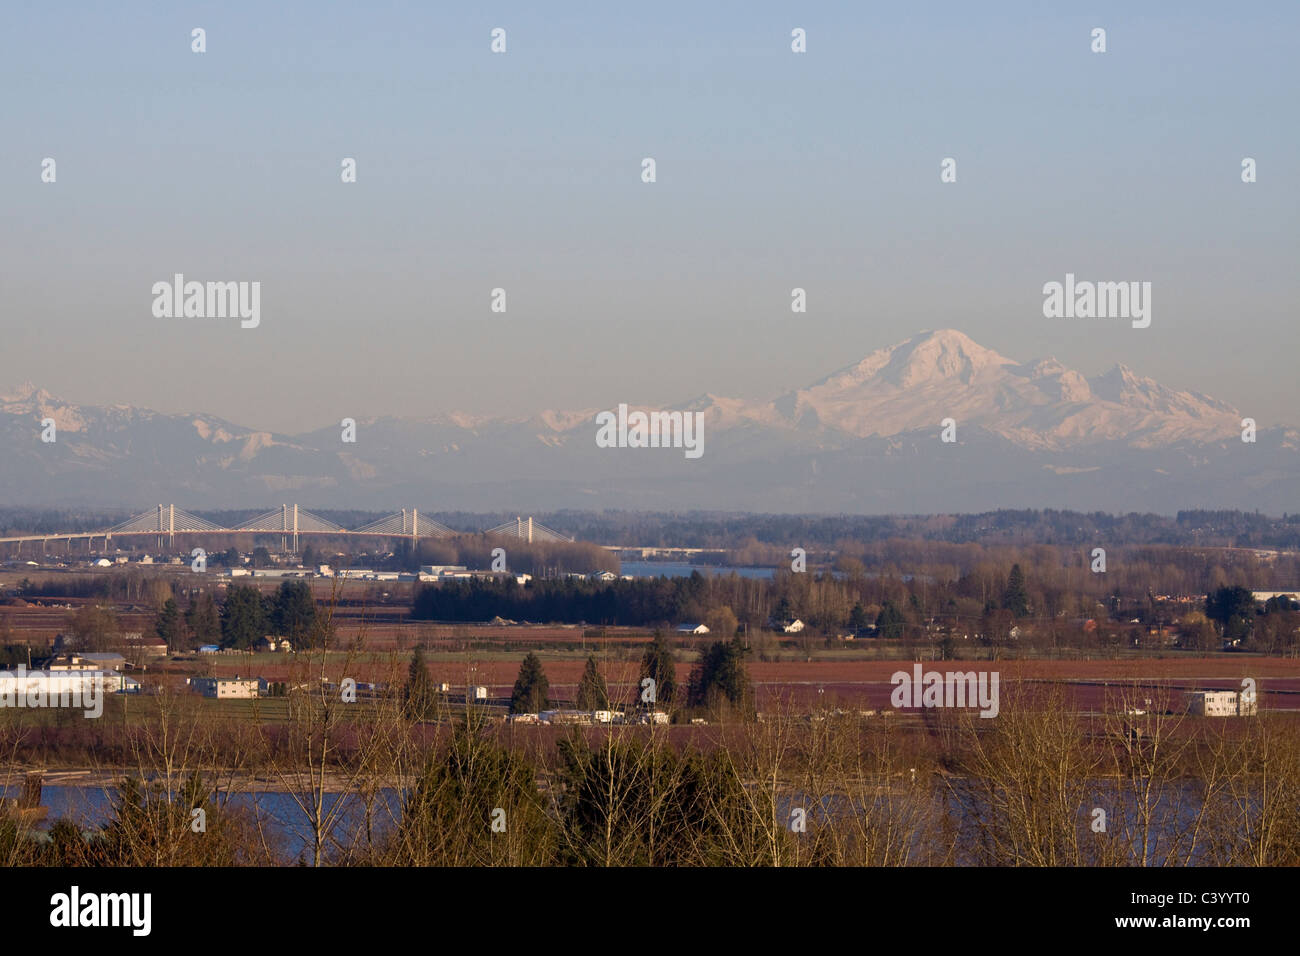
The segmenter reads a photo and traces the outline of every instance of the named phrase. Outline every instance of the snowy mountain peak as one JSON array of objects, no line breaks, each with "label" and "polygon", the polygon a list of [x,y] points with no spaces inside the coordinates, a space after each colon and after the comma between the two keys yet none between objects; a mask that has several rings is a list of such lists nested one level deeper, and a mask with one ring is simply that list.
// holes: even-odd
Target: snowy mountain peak
[{"label": "snowy mountain peak", "polygon": [[[508,493],[539,502],[554,489],[570,488],[570,505],[610,500],[681,504],[757,502],[764,508],[831,507],[815,490],[840,481],[854,507],[887,490],[895,507],[927,483],[949,481],[942,500],[987,503],[974,462],[987,461],[987,481],[1013,481],[1025,489],[1046,489],[1077,506],[1078,484],[1054,484],[1107,466],[1163,483],[1217,460],[1224,488],[1258,497],[1259,483],[1238,480],[1248,472],[1269,483],[1271,501],[1293,500],[1300,464],[1291,462],[1300,439],[1288,438],[1273,460],[1240,449],[1240,414],[1224,402],[1159,384],[1120,364],[1090,379],[1052,357],[1018,363],[952,329],[922,332],[771,402],[705,393],[684,404],[629,404],[630,408],[699,411],[706,416],[707,466],[719,468],[716,487],[698,466],[683,478],[681,456],[606,453],[593,441],[595,412],[613,403],[581,409],[549,409],[514,418],[447,412],[420,419],[389,417],[361,421],[361,441],[340,451],[339,429],[331,424],[304,435],[278,435],[197,412],[179,416],[126,406],[76,405],[27,383],[0,393],[0,443],[12,452],[0,456],[0,487],[8,500],[69,502],[200,499],[214,503],[262,501],[267,492],[296,489],[316,495],[299,502],[375,500],[398,508],[435,490],[443,508],[454,493],[496,508]],[[1138,480],[1133,501],[1164,503],[1178,499]],[[58,443],[38,443],[35,426],[45,416],[57,420]],[[958,449],[938,442],[942,421],[955,420]],[[607,498],[606,488],[636,488],[640,498]],[[688,481],[669,494],[657,481]],[[1113,484],[1096,488],[1099,501],[1112,492]]]},{"label": "snowy mountain peak", "polygon": [[924,332],[888,350],[890,357],[883,370],[885,376],[903,388],[957,378],[969,384],[978,374],[1018,363],[981,346],[959,331],[947,329],[933,332]]},{"label": "snowy mountain peak", "polygon": [[1053,358],[1021,364],[979,344],[957,330],[926,331],[890,347],[879,350],[807,388],[796,390],[760,407],[751,405],[741,417],[763,422],[782,422],[791,429],[841,432],[856,437],[889,436],[935,428],[940,421],[950,417],[968,426],[975,425],[1027,448],[1058,449],[1103,441],[1117,441],[1147,447],[1175,442],[1219,440],[1233,433],[1235,412],[1228,404],[1196,394],[1167,388],[1121,364],[1091,380]]},{"label": "snowy mountain peak", "polygon": [[[1243,454],[1238,413],[1224,402],[1159,384],[1120,364],[1090,379],[1052,357],[1019,364],[953,330],[924,331],[771,402],[705,393],[690,401],[649,407],[704,412],[708,450],[702,463],[648,451],[613,454],[593,442],[595,410],[545,410],[515,419],[447,412],[428,419],[386,417],[361,422],[361,441],[341,451],[337,426],[295,436],[274,434],[200,413],[176,415],[125,406],[76,405],[27,383],[0,394],[0,487],[8,501],[130,504],[154,501],[199,502],[211,508],[294,499],[305,506],[395,508],[430,501],[440,508],[499,509],[505,501],[538,501],[561,507],[678,507],[862,511],[979,509],[1007,504],[1150,509],[1199,499],[1219,506],[1284,507],[1300,486],[1300,432],[1279,430]],[[57,419],[58,443],[39,443],[35,426],[43,416]],[[939,442],[941,421],[955,419],[957,446]]]},{"label": "snowy mountain peak", "polygon": [[825,386],[843,388],[876,379],[901,388],[909,388],[950,379],[959,379],[968,383],[991,370],[1018,363],[980,345],[954,328],[936,331],[926,330],[898,344],[875,351],[854,365],[841,370],[813,386],[809,391]]}]

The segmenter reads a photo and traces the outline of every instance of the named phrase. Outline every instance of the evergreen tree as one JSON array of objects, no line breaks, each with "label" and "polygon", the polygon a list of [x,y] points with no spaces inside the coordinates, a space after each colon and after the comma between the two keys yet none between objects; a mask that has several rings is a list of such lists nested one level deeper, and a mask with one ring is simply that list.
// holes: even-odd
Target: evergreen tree
[{"label": "evergreen tree", "polygon": [[191,604],[185,614],[186,625],[194,641],[199,645],[219,643],[222,635],[221,622],[215,600],[210,594],[205,593],[198,596]]},{"label": "evergreen tree", "polygon": [[899,638],[903,637],[905,619],[901,611],[892,602],[886,599],[876,619],[877,636],[883,638]]},{"label": "evergreen tree", "polygon": [[691,672],[688,690],[688,700],[691,706],[713,708],[725,700],[732,706],[743,711],[751,710],[752,697],[749,680],[744,663],[744,658],[748,652],[739,637],[726,642],[715,642],[708,647]]},{"label": "evergreen tree", "polygon": [[[541,866],[553,863],[558,835],[545,807],[549,801],[539,790],[534,765],[521,753],[498,743],[494,737],[467,721],[454,727],[449,748],[431,752],[413,787],[407,793],[397,830],[397,861],[414,865]],[[496,810],[502,811],[513,840],[493,831],[491,822]]]},{"label": "evergreen tree", "polygon": [[585,668],[577,689],[576,700],[577,709],[588,711],[603,710],[609,709],[609,699],[606,683],[598,668],[594,655],[588,657]]},{"label": "evergreen tree", "polygon": [[271,620],[276,633],[288,637],[295,646],[301,642],[306,635],[310,634],[316,622],[317,612],[315,602],[309,585],[302,581],[287,581],[282,583],[274,599]]},{"label": "evergreen tree", "polygon": [[173,598],[168,598],[157,616],[155,630],[158,638],[166,642],[169,651],[173,652],[179,649],[182,641],[182,630],[180,616],[177,604]]},{"label": "evergreen tree", "polygon": [[229,591],[221,612],[222,645],[229,648],[246,649],[251,648],[255,642],[266,634],[266,610],[260,593],[255,587],[234,587]]},{"label": "evergreen tree", "polygon": [[435,715],[438,698],[438,694],[429,675],[422,649],[417,647],[413,653],[409,667],[408,678],[404,693],[405,712],[410,720],[430,720]]},{"label": "evergreen tree", "polygon": [[1250,590],[1241,586],[1222,586],[1206,596],[1205,607],[1205,616],[1221,625],[1224,638],[1228,640],[1241,640],[1249,637],[1254,624],[1256,613],[1254,596]]},{"label": "evergreen tree", "polygon": [[776,604],[772,617],[774,621],[780,624],[788,624],[794,619],[794,615],[791,602],[788,597],[782,596]]},{"label": "evergreen tree", "polygon": [[857,632],[867,627],[870,622],[867,614],[862,604],[858,601],[854,606],[850,613],[848,624]]},{"label": "evergreen tree", "polygon": [[533,652],[529,652],[523,660],[512,693],[510,707],[510,713],[536,713],[547,708],[549,704],[549,683],[545,675],[540,658]]},{"label": "evergreen tree", "polygon": [[1013,565],[1002,600],[1002,608],[1008,610],[1016,618],[1025,617],[1029,612],[1029,599],[1025,584],[1024,575],[1018,563]]},{"label": "evergreen tree", "polygon": [[[575,735],[558,740],[559,763],[551,785],[559,794],[558,809],[566,835],[563,863],[606,867],[618,865],[655,866],[725,865],[730,862],[756,862],[743,848],[761,846],[766,835],[735,763],[718,751],[707,757],[691,747],[658,746],[652,739],[633,737],[603,741],[595,748],[586,737]],[[784,829],[776,837],[783,841],[797,839]]]},{"label": "evergreen tree", "polygon": [[656,629],[651,643],[643,655],[635,699],[636,704],[642,705],[642,680],[649,678],[655,681],[655,696],[654,707],[666,710],[676,701],[675,665],[671,647],[663,631]]},{"label": "evergreen tree", "polygon": [[734,637],[731,641],[727,642],[721,664],[715,678],[715,682],[720,691],[732,705],[742,709],[748,709],[752,694],[749,678],[745,665],[745,657],[750,653],[740,637]]}]

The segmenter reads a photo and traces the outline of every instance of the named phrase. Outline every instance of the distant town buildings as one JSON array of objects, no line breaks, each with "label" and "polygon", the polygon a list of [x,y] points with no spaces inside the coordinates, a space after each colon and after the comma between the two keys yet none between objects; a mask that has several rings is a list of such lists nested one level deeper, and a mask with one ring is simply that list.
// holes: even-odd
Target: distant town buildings
[{"label": "distant town buildings", "polygon": [[561,725],[632,724],[668,724],[671,718],[667,712],[653,711],[628,715],[621,711],[604,709],[587,711],[572,709],[550,709],[535,713],[524,713],[508,715],[507,720],[512,723]]},{"label": "distant town buildings", "polygon": [[577,724],[612,723],[614,718],[614,712],[609,710],[589,711],[555,709],[540,712],[535,716],[540,723],[553,724]]},{"label": "distant town buildings", "polygon": [[422,565],[416,576],[404,576],[401,580],[418,580],[425,583],[436,583],[453,580],[485,579],[489,580],[513,577],[518,585],[523,585],[532,580],[532,574],[516,574],[511,572],[483,570],[470,570],[467,566],[451,565]]}]

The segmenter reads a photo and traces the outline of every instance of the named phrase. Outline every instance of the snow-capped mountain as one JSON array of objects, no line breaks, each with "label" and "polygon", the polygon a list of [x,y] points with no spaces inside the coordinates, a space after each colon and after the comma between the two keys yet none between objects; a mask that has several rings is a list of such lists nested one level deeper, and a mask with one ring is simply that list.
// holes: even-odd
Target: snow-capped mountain
[{"label": "snow-capped mountain", "polygon": [[893,347],[882,349],[812,385],[765,404],[749,405],[715,399],[711,409],[720,424],[748,420],[765,424],[838,431],[855,438],[880,437],[936,427],[948,416],[965,427],[979,427],[1026,448],[1057,449],[1116,440],[1138,447],[1153,447],[1184,441],[1215,441],[1237,434],[1241,417],[1231,406],[1199,394],[1171,390],[1120,365],[1090,380],[1051,357],[1023,365],[981,346],[955,329],[921,333]]},{"label": "snow-capped mountain", "polygon": [[[1300,435],[1287,427],[1261,430],[1254,444],[1241,441],[1241,414],[1229,405],[1197,393],[1172,390],[1121,365],[1090,379],[1052,358],[1021,364],[975,343],[959,331],[924,332],[771,401],[705,395],[674,408],[703,413],[704,454],[693,461],[674,448],[598,448],[595,409],[576,411],[545,410],[529,417],[495,418],[452,412],[424,419],[383,418],[358,420],[356,443],[344,443],[335,425],[293,437],[241,426],[206,414],[168,415],[128,406],[79,406],[27,385],[0,395],[0,502],[20,505],[87,504],[130,507],[164,501],[195,508],[251,507],[293,500],[308,507],[460,509],[621,507],[666,510],[714,508],[793,512],[915,512],[1020,507],[1163,511],[1197,506],[1292,511],[1300,497]],[[42,420],[55,421],[58,441],[41,441]],[[956,443],[941,442],[941,421],[955,422]]]}]

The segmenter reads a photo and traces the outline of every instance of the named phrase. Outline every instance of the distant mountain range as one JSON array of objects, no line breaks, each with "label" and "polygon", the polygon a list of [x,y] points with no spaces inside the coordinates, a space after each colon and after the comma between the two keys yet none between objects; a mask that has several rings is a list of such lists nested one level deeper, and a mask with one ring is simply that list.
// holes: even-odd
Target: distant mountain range
[{"label": "distant mountain range", "polygon": [[[704,455],[692,461],[673,448],[600,448],[595,442],[597,409],[542,412],[527,418],[494,418],[451,412],[427,418],[358,419],[355,443],[343,443],[338,425],[299,435],[274,434],[202,414],[172,415],[121,405],[101,407],[70,404],[28,384],[0,395],[0,502],[22,506],[85,505],[147,508],[161,501],[195,509],[255,507],[290,502],[317,508],[468,510],[640,509],[662,511],[717,509],[774,512],[923,513],[1034,507],[1171,513],[1182,508],[1236,508],[1279,513],[1300,508],[1300,433],[1290,427],[1263,428],[1252,445],[1242,442],[1239,410],[1203,394],[1171,390],[1121,365],[1090,379],[1050,357],[1023,365],[987,349],[953,329],[919,334],[770,402],[705,395],[675,408],[704,413]],[[41,442],[41,420],[56,422],[57,442]],[[940,422],[954,419],[956,443],[942,442]]]}]

